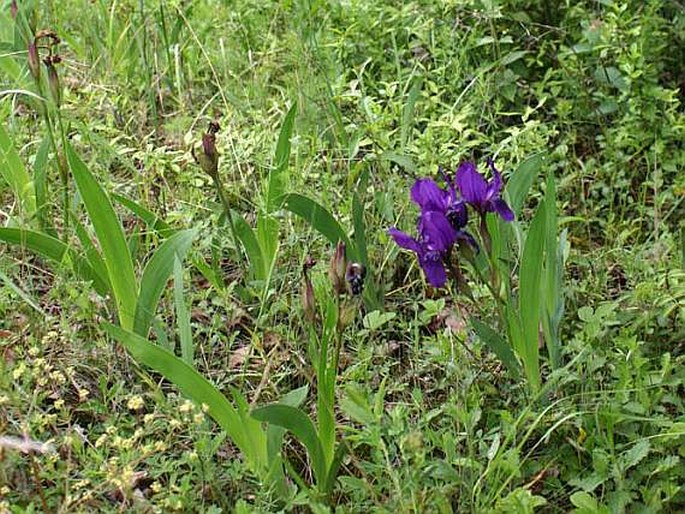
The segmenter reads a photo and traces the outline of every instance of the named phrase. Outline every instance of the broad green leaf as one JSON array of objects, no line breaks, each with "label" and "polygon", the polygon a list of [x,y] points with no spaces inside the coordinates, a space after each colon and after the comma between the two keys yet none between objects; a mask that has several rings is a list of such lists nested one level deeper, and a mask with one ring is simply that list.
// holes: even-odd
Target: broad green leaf
[{"label": "broad green leaf", "polygon": [[0,123],[0,173],[13,191],[16,197],[20,202],[25,213],[30,217],[34,215],[36,211],[36,201],[34,188],[30,177],[24,166],[22,161],[2,123]]},{"label": "broad green leaf", "polygon": [[489,326],[472,317],[471,324],[478,336],[511,372],[514,378],[518,378],[520,374],[520,365],[509,343],[496,331]]},{"label": "broad green leaf", "polygon": [[544,158],[543,153],[539,153],[530,157],[521,163],[515,172],[510,175],[507,182],[505,190],[509,199],[509,204],[516,217],[519,217],[525,199],[530,189],[537,178]]},{"label": "broad green leaf", "polygon": [[258,474],[265,471],[266,463],[252,451],[251,439],[266,439],[265,433],[260,430],[256,433],[247,432],[242,417],[236,409],[217,388],[185,362],[167,350],[146,340],[138,335],[107,323],[104,328],[110,335],[121,343],[137,361],[155,370],[176,385],[183,394],[200,405],[205,404],[208,408],[208,413],[226,433],[243,453],[252,470]]},{"label": "broad green leaf", "polygon": [[354,249],[345,231],[335,218],[325,208],[315,201],[302,195],[296,193],[286,194],[284,206],[287,210],[299,216],[330,241],[335,246],[340,240],[345,243],[348,251],[353,259],[358,260],[356,249]]},{"label": "broad green leaf", "polygon": [[190,320],[190,314],[185,301],[183,289],[183,273],[182,262],[177,254],[174,258],[174,301],[177,324],[181,350],[181,355],[184,362],[193,367],[193,358],[194,350],[191,331]]},{"label": "broad green leaf", "polygon": [[97,237],[108,272],[110,282],[114,296],[121,325],[126,329],[132,328],[135,316],[137,299],[137,287],[132,260],[122,227],[107,195],[70,145],[66,144],[67,159],[81,197],[84,203]]},{"label": "broad green leaf", "polygon": [[522,358],[527,378],[533,391],[537,391],[540,385],[539,366],[539,333],[541,302],[541,282],[544,257],[545,241],[546,210],[544,202],[538,207],[527,234],[520,266],[519,309],[523,340],[520,357]]},{"label": "broad green leaf", "polygon": [[88,262],[73,249],[58,239],[48,235],[28,230],[13,228],[0,228],[0,240],[28,249],[59,264],[64,264],[65,257],[72,264],[75,273],[82,279],[93,282],[93,286],[99,294],[105,296],[109,291],[109,284],[101,278]]},{"label": "broad green leaf", "polygon": [[134,332],[146,338],[150,323],[157,309],[157,306],[166,285],[173,272],[175,259],[184,259],[197,233],[197,229],[188,229],[176,233],[164,241],[156,251],[145,267],[140,284],[140,293],[137,303],[134,325]]},{"label": "broad green leaf", "polygon": [[294,436],[304,445],[308,452],[314,472],[315,477],[317,484],[324,484],[326,477],[326,464],[324,458],[323,450],[314,425],[310,419],[304,412],[297,408],[288,405],[276,404],[272,404],[252,410],[252,416],[257,420],[280,426],[293,433]]},{"label": "broad green leaf", "polygon": [[297,113],[297,104],[293,103],[285,117],[280,131],[276,149],[274,167],[269,174],[267,186],[266,201],[266,212],[270,213],[279,208],[288,187],[288,174],[287,172],[291,148],[291,140],[295,118]]},{"label": "broad green leaf", "polygon": [[[269,424],[267,428],[267,437],[268,459],[271,463],[274,460],[281,449],[282,439],[286,431],[286,429],[277,425]],[[309,391],[309,386],[305,385],[290,392],[281,397],[278,403],[294,407],[298,407],[304,402]]]}]

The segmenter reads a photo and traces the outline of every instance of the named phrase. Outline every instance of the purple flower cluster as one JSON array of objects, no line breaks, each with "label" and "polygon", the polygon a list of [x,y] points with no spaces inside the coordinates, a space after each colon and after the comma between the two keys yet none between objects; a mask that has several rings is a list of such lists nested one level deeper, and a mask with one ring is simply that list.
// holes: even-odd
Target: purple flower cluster
[{"label": "purple flower cluster", "polygon": [[506,221],[513,221],[514,214],[500,195],[502,185],[501,176],[491,159],[488,162],[494,176],[489,183],[477,172],[475,164],[471,162],[462,163],[457,170],[454,181],[446,179],[447,189],[440,188],[432,179],[418,179],[411,189],[411,199],[419,206],[421,211],[417,225],[418,237],[414,238],[394,227],[387,230],[399,246],[416,253],[420,264],[430,284],[435,287],[443,287],[447,280],[446,262],[452,248],[455,244],[464,242],[477,248],[475,240],[465,229],[468,221],[468,204],[482,217],[489,212],[496,212]]}]

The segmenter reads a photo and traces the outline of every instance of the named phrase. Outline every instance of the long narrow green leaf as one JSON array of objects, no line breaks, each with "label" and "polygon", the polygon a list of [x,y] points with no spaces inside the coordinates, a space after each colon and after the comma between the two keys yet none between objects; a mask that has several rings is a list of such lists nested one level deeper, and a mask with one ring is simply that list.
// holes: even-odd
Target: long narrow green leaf
[{"label": "long narrow green leaf", "polygon": [[69,260],[75,272],[81,279],[93,282],[93,286],[98,293],[104,296],[109,292],[109,283],[103,280],[91,266],[86,259],[81,256],[73,249],[58,239],[48,235],[33,231],[15,228],[0,228],[0,240],[5,242],[26,248],[58,264],[63,264],[65,259]]},{"label": "long narrow green leaf", "polygon": [[561,255],[557,250],[557,232],[558,228],[556,206],[556,188],[553,171],[548,171],[545,199],[546,220],[545,237],[546,256],[542,290],[543,302],[542,320],[548,352],[552,366],[558,367],[560,359],[560,350],[558,334],[558,324],[560,317],[556,316],[563,308],[563,293],[561,285],[562,275]]},{"label": "long narrow green leaf", "polygon": [[297,408],[288,405],[276,404],[271,404],[253,410],[252,415],[255,419],[280,426],[292,432],[295,436],[306,448],[310,457],[316,481],[319,484],[324,484],[326,479],[326,467],[323,450],[314,425],[310,419],[304,412]]},{"label": "long narrow green leaf", "polygon": [[346,244],[348,252],[352,252],[354,260],[358,260],[358,256],[345,231],[335,218],[325,208],[315,201],[302,195],[295,193],[291,193],[286,196],[284,205],[287,210],[299,216],[330,241],[334,246],[338,241],[342,241]]},{"label": "long narrow green leaf", "polygon": [[530,157],[521,163],[514,173],[509,177],[505,190],[509,199],[509,204],[517,218],[522,210],[524,200],[527,196],[530,189],[538,176],[544,157],[543,153],[539,153]]},{"label": "long narrow green leaf", "polygon": [[126,241],[122,227],[107,195],[70,145],[66,144],[67,159],[80,194],[94,228],[107,268],[110,282],[113,292],[121,325],[126,329],[132,328],[135,317],[137,298],[137,288],[132,259]]},{"label": "long narrow green leaf", "polygon": [[41,230],[45,231],[52,225],[47,218],[46,214],[47,200],[47,176],[48,160],[50,148],[50,140],[47,135],[43,140],[37,152],[33,166],[34,178],[34,184],[36,200],[36,213]]},{"label": "long narrow green leaf", "polygon": [[418,100],[423,82],[423,78],[417,78],[414,82],[408,94],[407,101],[403,109],[400,130],[400,137],[401,147],[404,151],[408,142],[414,120],[414,114],[416,101]]},{"label": "long narrow green leaf", "polygon": [[134,332],[146,338],[149,329],[150,323],[157,309],[158,303],[174,268],[175,258],[184,259],[197,233],[197,229],[188,229],[176,233],[162,243],[145,267],[140,284],[140,293],[137,303],[134,325]]},{"label": "long narrow green leaf", "polygon": [[238,411],[218,389],[190,366],[167,350],[149,342],[138,335],[107,323],[104,327],[108,333],[125,347],[137,361],[153,369],[175,384],[183,394],[199,404],[207,405],[209,414],[227,434],[241,451],[255,473],[265,473],[266,463],[251,451],[252,446],[250,442],[253,437],[267,438],[261,428],[258,433],[253,434],[246,431],[242,418]]},{"label": "long narrow green leaf", "polygon": [[46,315],[39,305],[35,302],[31,296],[18,286],[6,275],[0,270],[0,279],[5,285],[5,286],[13,291],[28,305],[41,315],[44,316]]},{"label": "long narrow green leaf", "polygon": [[36,210],[36,204],[34,188],[30,177],[24,166],[22,161],[2,123],[0,123],[0,173],[13,191],[16,197],[20,202],[25,213],[30,217],[34,215]]},{"label": "long narrow green leaf", "polygon": [[151,229],[156,231],[163,237],[167,237],[173,234],[177,230],[173,228],[156,214],[135,201],[116,193],[112,193],[112,198],[117,202],[126,208],[138,217]]},{"label": "long narrow green leaf", "polygon": [[546,210],[544,202],[538,208],[527,234],[520,267],[519,310],[523,339],[522,352],[521,357],[523,361],[527,378],[533,391],[537,391],[540,385],[539,368],[539,335],[541,300],[541,292],[540,288],[544,259],[545,239]]},{"label": "long narrow green leaf", "polygon": [[293,103],[285,117],[280,131],[276,149],[274,167],[269,174],[267,185],[266,200],[266,212],[270,213],[279,208],[288,187],[289,179],[287,171],[291,149],[291,140],[295,119],[297,112],[297,104]]},{"label": "long narrow green leaf", "polygon": [[254,278],[262,281],[267,279],[268,271],[266,264],[266,259],[262,252],[262,248],[253,229],[244,219],[240,214],[233,212],[233,219],[235,234],[240,241],[247,255]]},{"label": "long narrow green leaf", "polygon": [[193,367],[193,358],[194,350],[191,331],[190,320],[190,314],[185,302],[183,290],[183,270],[181,261],[177,254],[174,258],[174,301],[181,351],[181,355],[184,362]]},{"label": "long narrow green leaf", "polygon": [[77,236],[85,252],[86,258],[93,269],[103,281],[109,284],[109,278],[105,262],[92,240],[90,235],[83,225],[79,221],[78,219],[73,219]]},{"label": "long narrow green leaf", "polygon": [[510,371],[514,378],[518,378],[520,373],[520,365],[509,343],[497,332],[489,326],[472,317],[471,323],[477,335],[504,364]]}]

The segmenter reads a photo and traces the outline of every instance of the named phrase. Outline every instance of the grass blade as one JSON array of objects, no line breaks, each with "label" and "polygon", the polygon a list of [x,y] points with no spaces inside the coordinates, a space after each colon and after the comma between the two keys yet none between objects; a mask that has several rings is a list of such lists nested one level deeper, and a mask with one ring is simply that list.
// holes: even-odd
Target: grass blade
[{"label": "grass blade", "polygon": [[140,293],[137,303],[134,324],[134,332],[146,338],[153,317],[157,309],[157,306],[166,285],[173,272],[175,259],[184,259],[197,233],[197,229],[188,229],[176,233],[162,243],[145,267],[140,284]]},{"label": "grass blade", "polygon": [[122,227],[107,195],[69,144],[66,148],[67,159],[78,189],[94,228],[108,272],[110,282],[114,296],[121,325],[126,329],[132,328],[135,317],[137,298],[137,288],[132,259],[127,244]]}]

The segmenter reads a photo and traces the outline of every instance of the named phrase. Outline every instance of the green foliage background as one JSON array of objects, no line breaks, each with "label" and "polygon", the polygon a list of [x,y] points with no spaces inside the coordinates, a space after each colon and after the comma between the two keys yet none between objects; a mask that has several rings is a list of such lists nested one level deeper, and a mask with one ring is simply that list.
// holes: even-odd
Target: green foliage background
[{"label": "green foliage background", "polygon": [[[250,474],[234,446],[168,383],[136,365],[104,332],[100,322],[113,319],[113,306],[93,292],[86,277],[11,246],[0,245],[0,434],[50,442],[56,451],[38,456],[0,448],[0,511],[19,512],[270,512],[274,511],[399,512],[679,512],[685,509],[685,420],[683,406],[685,344],[685,114],[685,12],[680,1],[429,0],[405,2],[348,0],[234,1],[72,1],[18,2],[37,11],[37,28],[52,28],[61,38],[62,115],[70,144],[106,190],[135,200],[172,227],[199,231],[189,262],[203,262],[211,273],[187,264],[183,271],[194,342],[194,366],[224,391],[237,387],[255,404],[273,400],[310,381],[300,303],[300,269],[307,254],[327,263],[333,246],[299,218],[277,210],[280,250],[268,288],[245,271],[211,184],[190,155],[211,118],[219,121],[220,170],[231,206],[251,224],[264,208],[260,194],[273,168],[279,129],[290,106],[297,105],[289,164],[289,190],[313,197],[348,227],[355,225],[354,192],[363,208],[370,277],[383,300],[384,314],[364,309],[344,341],[337,419],[350,448],[329,508],[300,493],[278,504]],[[438,296],[428,297],[413,257],[400,252],[384,232],[392,224],[411,231],[416,213],[407,192],[416,177],[437,175],[438,165],[453,171],[461,160],[495,156],[506,180],[522,161],[542,152],[544,170],[556,175],[559,224],[568,231],[565,317],[561,325],[562,369],[542,368],[547,387],[534,399],[464,326],[471,308]],[[0,146],[2,231],[27,224],[31,203],[17,200],[29,179],[46,185],[43,216],[65,240],[57,260],[78,260],[82,240],[62,225],[61,198],[66,191],[75,219],[87,219],[78,188],[60,183],[58,156],[47,148],[24,49],[19,47],[9,1],[0,2]],[[138,275],[163,237],[117,203]],[[154,339],[173,348],[177,335],[164,329],[177,321],[170,287],[152,321]],[[284,454],[304,477],[310,472],[302,447],[288,438]],[[529,220],[546,189],[542,178],[522,207],[522,218]],[[325,263],[313,275],[317,291],[327,287]]]}]

